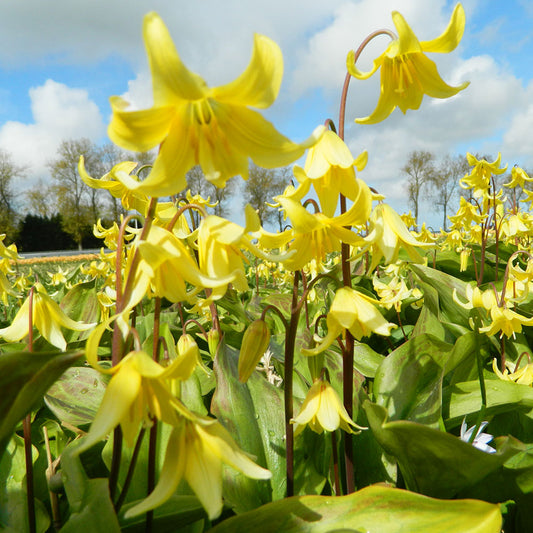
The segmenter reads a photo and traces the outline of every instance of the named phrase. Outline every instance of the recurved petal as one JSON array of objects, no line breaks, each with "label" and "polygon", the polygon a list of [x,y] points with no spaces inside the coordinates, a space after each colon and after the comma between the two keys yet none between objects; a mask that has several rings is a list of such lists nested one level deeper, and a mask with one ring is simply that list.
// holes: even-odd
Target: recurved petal
[{"label": "recurved petal", "polygon": [[185,436],[183,425],[173,429],[169,437],[165,455],[165,458],[157,485],[147,498],[137,505],[128,510],[124,515],[126,519],[137,516],[157,507],[169,499],[176,490],[183,475],[187,458],[185,451]]},{"label": "recurved petal", "polygon": [[127,111],[128,104],[120,97],[114,96],[109,99],[113,113],[112,119],[108,127],[108,135],[113,142],[124,149],[143,152],[152,149],[163,141],[168,134],[170,127],[175,115],[175,108],[170,106],[162,107],[153,107],[147,110]]},{"label": "recurved petal", "polygon": [[218,421],[210,421],[206,424],[202,423],[197,426],[197,431],[201,436],[205,445],[212,453],[217,455],[223,462],[247,476],[254,479],[270,479],[272,475],[270,471],[261,467],[252,461],[238,446],[230,434]]},{"label": "recurved petal", "polygon": [[9,342],[15,342],[20,340],[29,334],[29,299],[27,298],[16,314],[11,324],[5,328],[0,329],[0,337],[2,337]]},{"label": "recurved petal", "polygon": [[350,50],[347,55],[346,64],[347,69],[350,75],[358,79],[363,80],[367,79],[370,77],[378,70],[382,63],[384,54],[380,56],[373,62],[373,66],[371,70],[367,72],[360,71],[355,64],[355,50]]},{"label": "recurved petal", "polygon": [[237,79],[230,83],[211,90],[211,96],[221,102],[229,103],[242,106],[250,106],[258,108],[268,108],[275,100],[279,92],[283,74],[283,60],[280,48],[274,41],[262,35],[254,34],[254,46],[251,60],[247,68]]},{"label": "recurved petal", "polygon": [[288,218],[289,218],[296,233],[305,234],[324,227],[318,218],[305,209],[300,203],[283,196],[278,196],[274,199],[279,202],[284,209]]},{"label": "recurved petal", "polygon": [[196,100],[205,96],[208,89],[204,81],[201,77],[187,69],[180,59],[167,28],[157,13],[151,12],[144,17],[143,34],[152,76],[154,99],[154,105],[159,106],[174,105],[178,99],[191,100]]},{"label": "recurved petal", "polygon": [[422,41],[420,44],[424,52],[448,53],[452,51],[457,47],[463,36],[465,25],[465,13],[462,5],[458,3],[453,12],[448,26],[441,36],[429,41]]},{"label": "recurved petal", "polygon": [[250,158],[259,166],[265,168],[274,168],[288,165],[303,155],[306,149],[316,144],[323,134],[325,130],[324,126],[318,126],[307,140],[301,143],[295,143],[277,131],[274,126],[257,112],[240,106],[228,104],[217,108],[217,117],[227,136],[228,142]]},{"label": "recurved petal", "polygon": [[392,14],[392,18],[398,33],[398,39],[399,40],[392,42],[385,54],[390,57],[395,57],[404,54],[419,52],[421,52],[421,46],[416,36],[401,14],[395,10]]},{"label": "recurved petal", "polygon": [[141,376],[137,371],[134,366],[124,361],[113,376],[107,387],[100,407],[92,423],[88,434],[76,449],[76,453],[80,453],[89,448],[104,438],[128,416],[128,412],[138,395],[141,387]]},{"label": "recurved petal", "polygon": [[415,68],[417,77],[423,89],[424,93],[433,98],[447,98],[453,96],[468,86],[470,82],[464,82],[456,87],[448,85],[441,77],[434,62],[422,54],[417,54],[412,56],[412,63]]}]

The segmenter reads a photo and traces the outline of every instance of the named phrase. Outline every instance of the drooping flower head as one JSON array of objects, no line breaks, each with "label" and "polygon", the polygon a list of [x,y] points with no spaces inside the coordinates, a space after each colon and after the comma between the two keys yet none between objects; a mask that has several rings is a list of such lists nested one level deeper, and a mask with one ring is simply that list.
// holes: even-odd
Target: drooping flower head
[{"label": "drooping flower head", "polygon": [[492,175],[499,175],[504,173],[508,166],[500,167],[501,161],[501,153],[498,153],[496,160],[490,163],[485,159],[478,159],[470,153],[467,153],[467,158],[469,165],[473,167],[470,173],[462,178],[459,182],[460,186],[465,189],[473,189],[473,194],[476,198],[484,196],[489,187]]},{"label": "drooping flower head", "polygon": [[296,144],[278,132],[273,125],[249,107],[261,109],[268,108],[276,99],[281,83],[283,68],[282,54],[277,44],[262,35],[255,35],[252,58],[246,70],[234,81],[223,86],[210,88],[201,77],[187,69],[177,53],[167,28],[159,16],[153,12],[145,15],[143,32],[153,83],[154,106],[149,110],[127,111],[128,102],[117,96],[111,98],[113,117],[108,129],[110,140],[127,150],[147,151],[161,144],[161,148],[150,175],[140,183],[125,174],[117,177],[131,189],[138,189],[150,196],[165,196],[177,193],[186,188],[185,174],[189,169],[198,164],[209,181],[221,188],[230,177],[241,175],[245,180],[248,176],[248,158],[252,159],[259,167],[270,168],[287,165],[303,155],[304,151],[318,140],[323,131],[322,126],[304,143]]},{"label": "drooping flower head", "polygon": [[355,120],[360,124],[375,124],[387,118],[397,106],[405,114],[408,108],[415,110],[420,107],[424,94],[434,98],[447,98],[453,96],[468,86],[469,82],[465,82],[456,87],[446,84],[439,75],[435,63],[426,56],[426,52],[449,53],[457,47],[463,35],[465,23],[464,9],[460,3],[455,8],[448,26],[442,35],[433,40],[420,42],[400,13],[393,11],[392,16],[399,37],[392,41],[387,48],[374,62],[372,70],[368,72],[362,72],[354,64],[355,53],[351,51],[347,58],[347,70],[353,76],[361,80],[368,79],[381,67],[381,91],[377,106],[372,115]]}]

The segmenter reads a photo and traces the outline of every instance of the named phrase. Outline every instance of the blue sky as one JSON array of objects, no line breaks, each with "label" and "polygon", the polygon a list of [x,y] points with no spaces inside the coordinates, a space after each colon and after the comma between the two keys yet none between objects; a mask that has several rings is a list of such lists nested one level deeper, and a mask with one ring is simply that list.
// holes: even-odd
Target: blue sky
[{"label": "blue sky", "polygon": [[[88,137],[97,142],[105,142],[109,112],[108,96],[122,94],[138,108],[150,106],[151,90],[142,37],[142,16],[150,10],[158,11],[168,26],[186,66],[203,76],[211,86],[229,82],[243,70],[249,60],[254,32],[263,33],[278,42],[284,54],[285,72],[280,97],[265,114],[282,132],[300,141],[329,116],[337,122],[339,97],[345,73],[345,59],[349,48],[355,48],[367,33],[380,27],[392,28],[391,10],[400,10],[421,41],[437,37],[445,28],[456,3],[443,0],[274,0],[267,2],[232,0],[203,0],[195,3],[188,0],[94,0],[90,2],[67,0],[26,0],[22,2],[1,2],[0,16],[0,148],[9,151],[17,163],[28,167],[28,177],[16,187],[21,191],[49,179],[46,162],[54,158],[59,142],[68,138]],[[463,42],[449,55],[432,54],[444,79],[454,86],[469,79],[470,87],[449,101],[424,100],[420,110],[403,115],[398,109],[385,122],[374,126],[355,126],[353,118],[367,115],[374,109],[379,92],[378,80],[352,81],[348,98],[346,140],[355,156],[363,149],[369,150],[369,164],[359,177],[386,194],[389,202],[400,211],[406,211],[404,180],[400,170],[411,150],[427,149],[439,155],[472,152],[495,154],[500,150],[504,161],[533,169],[533,155],[530,138],[533,127],[533,9],[529,0],[464,0],[467,22]],[[367,68],[386,45],[386,39],[372,44],[361,58],[360,68]],[[423,210],[430,223],[434,210],[428,201]]]}]

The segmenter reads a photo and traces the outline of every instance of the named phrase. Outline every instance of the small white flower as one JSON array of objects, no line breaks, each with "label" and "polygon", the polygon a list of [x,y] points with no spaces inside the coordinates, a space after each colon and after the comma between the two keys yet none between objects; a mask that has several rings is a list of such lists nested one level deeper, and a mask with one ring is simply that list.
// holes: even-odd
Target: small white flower
[{"label": "small white flower", "polygon": [[[473,446],[487,453],[495,453],[497,450],[487,445],[493,440],[493,436],[487,433],[482,433],[483,429],[487,426],[488,422],[484,420],[481,424],[472,443]],[[475,425],[470,428],[467,428],[466,419],[464,419],[461,428],[460,436],[461,440],[465,442],[470,443],[471,438],[474,430],[476,426]]]}]

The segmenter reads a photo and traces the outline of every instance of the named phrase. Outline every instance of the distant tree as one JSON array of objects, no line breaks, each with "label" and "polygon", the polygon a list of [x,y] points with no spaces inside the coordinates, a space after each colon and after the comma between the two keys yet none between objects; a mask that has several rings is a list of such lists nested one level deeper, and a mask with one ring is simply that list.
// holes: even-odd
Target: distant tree
[{"label": "distant tree", "polygon": [[468,173],[470,168],[466,157],[461,155],[453,156],[447,155],[435,169],[431,176],[431,195],[436,205],[442,207],[443,217],[443,229],[447,231],[447,216],[450,205],[454,198],[458,196],[460,191],[459,180]]},{"label": "distant tree", "polygon": [[42,180],[39,180],[38,184],[31,188],[25,192],[26,201],[30,212],[30,214],[46,218],[48,218],[52,216],[54,212],[54,207],[55,201],[50,201],[53,196],[53,191],[50,185],[45,185]]},{"label": "distant tree", "polygon": [[26,171],[24,167],[16,165],[13,161],[10,153],[0,149],[0,234],[6,234],[7,238],[7,242],[12,242],[16,236],[17,217],[15,201],[15,194],[13,191],[13,180],[19,178],[25,177]]},{"label": "distant tree", "polygon": [[251,163],[249,171],[249,177],[244,186],[244,202],[250,204],[257,211],[262,225],[274,221],[278,217],[278,223],[282,224],[278,216],[280,212],[276,209],[270,207],[267,203],[272,203],[274,196],[281,194],[289,183],[292,173],[290,168],[272,169],[266,169]]},{"label": "distant tree", "polygon": [[53,216],[42,216],[29,214],[24,217],[20,224],[17,242],[18,249],[23,252],[58,250],[65,250],[75,248],[76,244],[70,235],[63,229],[62,224],[61,216],[57,214]]},{"label": "distant tree", "polygon": [[198,165],[189,170],[186,176],[187,182],[187,187],[193,195],[199,194],[205,199],[210,198],[212,203],[217,202],[217,204],[213,209],[214,214],[221,216],[227,216],[229,210],[228,205],[235,192],[237,185],[237,180],[233,178],[227,181],[225,187],[219,188],[212,184],[206,179],[200,166]]},{"label": "distant tree", "polygon": [[407,190],[409,208],[413,210],[414,219],[418,221],[419,205],[422,194],[425,192],[433,177],[434,171],[434,154],[427,151],[414,151],[409,154],[407,162],[402,169],[402,172],[407,175],[406,192]]},{"label": "distant tree", "polygon": [[86,169],[90,175],[98,177],[102,169],[97,147],[87,138],[62,141],[57,152],[57,158],[48,163],[53,182],[51,189],[55,196],[58,211],[62,217],[64,228],[73,238],[80,250],[84,236],[92,231],[92,226],[97,220],[100,213],[99,195],[102,191],[88,187],[81,179],[78,172],[78,164],[80,156],[84,156]]}]

